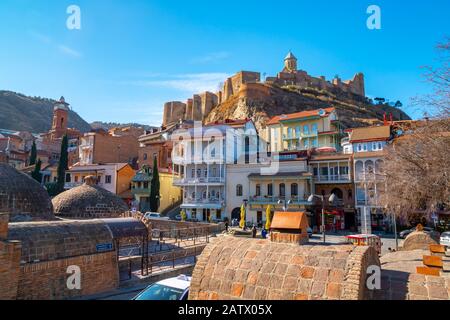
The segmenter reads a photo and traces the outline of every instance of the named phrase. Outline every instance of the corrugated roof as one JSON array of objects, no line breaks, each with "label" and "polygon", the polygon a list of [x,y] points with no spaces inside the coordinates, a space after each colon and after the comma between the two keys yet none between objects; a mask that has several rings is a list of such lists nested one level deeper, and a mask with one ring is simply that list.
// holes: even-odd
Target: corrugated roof
[{"label": "corrugated roof", "polygon": [[281,115],[273,117],[267,124],[270,125],[279,123],[281,121],[292,120],[306,118],[315,116],[319,116],[319,111],[324,110],[326,113],[325,117],[328,117],[334,110],[335,112],[335,108],[325,108],[325,109],[321,109],[306,111],[284,115]]},{"label": "corrugated roof", "polygon": [[390,126],[377,126],[375,127],[357,128],[353,129],[350,135],[350,142],[361,141],[385,140],[387,140],[390,138],[391,134]]},{"label": "corrugated roof", "polygon": [[292,230],[299,230],[307,228],[307,216],[305,212],[275,212],[272,223],[270,229],[274,229],[281,230],[285,229]]}]

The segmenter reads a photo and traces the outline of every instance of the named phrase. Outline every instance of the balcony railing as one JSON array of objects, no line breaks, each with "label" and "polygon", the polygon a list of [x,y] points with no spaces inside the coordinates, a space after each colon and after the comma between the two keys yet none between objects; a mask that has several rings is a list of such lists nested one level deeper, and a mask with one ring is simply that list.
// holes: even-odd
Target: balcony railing
[{"label": "balcony railing", "polygon": [[175,179],[173,180],[173,184],[177,185],[194,184],[211,184],[218,183],[222,184],[226,182],[224,177],[210,177],[208,178],[189,178]]},{"label": "balcony railing", "polygon": [[315,176],[314,179],[317,182],[350,182],[351,180],[350,176],[347,174],[343,175],[325,175]]},{"label": "balcony railing", "polygon": [[302,196],[295,196],[286,198],[286,197],[265,196],[254,196],[249,199],[249,203],[252,204],[277,204],[280,199],[284,201],[291,201],[291,204],[310,204],[310,202],[308,202],[308,196],[304,195]]},{"label": "balcony railing", "polygon": [[222,199],[213,198],[201,199],[193,199],[189,198],[183,200],[183,204],[222,204],[224,200]]}]

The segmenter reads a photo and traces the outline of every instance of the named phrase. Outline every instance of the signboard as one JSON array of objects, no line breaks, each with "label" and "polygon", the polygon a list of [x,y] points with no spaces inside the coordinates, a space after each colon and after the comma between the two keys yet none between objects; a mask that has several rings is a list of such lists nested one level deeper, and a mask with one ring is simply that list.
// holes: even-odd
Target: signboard
[{"label": "signboard", "polygon": [[96,247],[96,251],[99,252],[105,252],[112,251],[113,249],[113,244],[111,243],[105,243],[101,244],[97,244]]}]

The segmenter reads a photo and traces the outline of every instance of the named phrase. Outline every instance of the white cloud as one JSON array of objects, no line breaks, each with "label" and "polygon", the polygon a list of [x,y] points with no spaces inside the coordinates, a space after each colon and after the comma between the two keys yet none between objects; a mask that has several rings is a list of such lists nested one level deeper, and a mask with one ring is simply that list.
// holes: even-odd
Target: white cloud
[{"label": "white cloud", "polygon": [[76,58],[80,58],[82,55],[81,53],[67,46],[63,45],[58,45],[58,47],[59,51],[65,54]]},{"label": "white cloud", "polygon": [[66,45],[56,43],[50,36],[31,30],[29,33],[32,37],[36,39],[43,44],[48,46],[53,49],[57,49],[60,52],[68,56],[75,58],[80,58],[82,55],[82,53],[74,49],[69,47]]},{"label": "white cloud", "polygon": [[230,76],[225,73],[199,73],[197,74],[193,74],[175,75],[166,79],[156,80],[143,81],[139,81],[129,82],[128,84],[151,87],[161,87],[168,88],[185,92],[194,93],[199,93],[207,91],[217,91],[219,83],[224,81]]}]

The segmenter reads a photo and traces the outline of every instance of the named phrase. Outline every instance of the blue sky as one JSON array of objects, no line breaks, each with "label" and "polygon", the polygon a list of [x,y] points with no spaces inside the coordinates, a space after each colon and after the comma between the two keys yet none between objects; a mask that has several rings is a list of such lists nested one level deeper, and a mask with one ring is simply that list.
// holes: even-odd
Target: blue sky
[{"label": "blue sky", "polygon": [[[17,91],[25,94],[55,98],[64,95],[75,111],[88,121],[136,122],[160,126],[164,101],[184,100],[200,90],[214,90],[225,77],[241,70],[258,71],[272,76],[282,69],[283,58],[291,49],[299,60],[299,68],[315,76],[323,75],[330,79],[337,74],[344,79],[349,79],[358,71],[366,74],[366,91],[369,96],[380,96],[395,101],[399,98],[405,105],[405,110],[414,117],[421,117],[421,111],[409,107],[411,97],[429,92],[430,88],[423,80],[420,66],[434,64],[436,57],[435,45],[450,33],[450,0],[412,1],[391,0],[303,1],[296,0],[274,1],[229,1],[111,0],[1,0],[0,5],[0,89]],[[382,30],[368,30],[366,8],[372,4],[379,5],[382,15]],[[66,28],[67,8],[72,3],[81,8],[81,30],[70,30]]]}]

